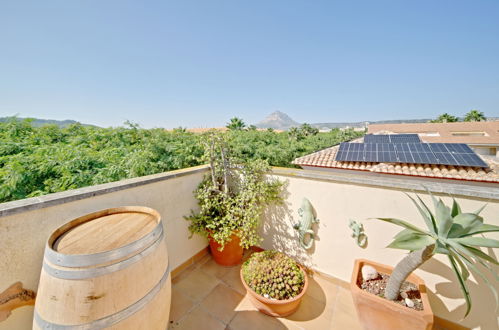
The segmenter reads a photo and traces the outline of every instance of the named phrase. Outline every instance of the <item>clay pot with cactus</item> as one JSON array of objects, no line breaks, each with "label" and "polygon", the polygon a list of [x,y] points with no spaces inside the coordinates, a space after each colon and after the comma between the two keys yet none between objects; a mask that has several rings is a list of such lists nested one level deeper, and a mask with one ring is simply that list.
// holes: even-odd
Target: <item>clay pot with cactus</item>
[{"label": "clay pot with cactus", "polygon": [[[482,233],[499,232],[499,226],[484,223],[484,219],[479,215],[483,207],[474,212],[463,212],[455,199],[450,207],[445,205],[441,199],[437,199],[430,193],[435,209],[433,213],[417,194],[417,200],[408,195],[422,216],[427,228],[419,228],[403,220],[391,218],[375,218],[405,228],[395,236],[393,242],[387,247],[411,251],[394,268],[365,260],[356,260],[351,283],[351,290],[360,320],[366,329],[432,329],[433,315],[426,292],[426,288],[422,279],[411,273],[437,254],[442,254],[446,256],[459,284],[467,305],[464,317],[468,315],[471,309],[471,296],[467,285],[467,281],[471,273],[483,279],[490,288],[496,299],[497,307],[497,291],[486,276],[475,266],[479,264],[489,270],[493,275],[497,276],[490,264],[498,265],[498,260],[482,251],[482,247],[494,249],[499,247],[499,240],[483,237]],[[383,289],[370,291],[369,286],[373,287],[373,281],[378,281],[376,286]]]},{"label": "clay pot with cactus", "polygon": [[241,268],[240,274],[242,282],[248,293],[249,299],[259,311],[271,316],[280,317],[291,315],[298,309],[302,298],[308,287],[308,279],[304,269],[291,258],[280,252],[272,250],[252,254],[250,258],[244,262]]}]

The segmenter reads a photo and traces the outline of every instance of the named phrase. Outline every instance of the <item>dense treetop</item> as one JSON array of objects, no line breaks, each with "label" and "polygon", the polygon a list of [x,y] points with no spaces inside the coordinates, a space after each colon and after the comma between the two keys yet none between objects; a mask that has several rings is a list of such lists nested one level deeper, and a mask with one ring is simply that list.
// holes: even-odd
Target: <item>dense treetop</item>
[{"label": "dense treetop", "polygon": [[[184,129],[176,129],[169,131],[162,129],[144,129],[127,122],[125,127],[113,128],[100,128],[76,124],[63,128],[53,125],[33,127],[28,120],[12,120],[5,123],[0,123],[0,202],[4,202],[82,187],[173,170],[202,164],[203,148],[201,141],[206,136],[188,132]],[[305,126],[302,130],[279,133],[270,130],[259,131],[252,128],[231,130],[227,132],[233,156],[240,159],[264,159],[274,166],[293,167],[291,161],[297,157],[325,148],[361,135],[351,130],[343,131],[336,129],[326,133],[308,132]]]}]

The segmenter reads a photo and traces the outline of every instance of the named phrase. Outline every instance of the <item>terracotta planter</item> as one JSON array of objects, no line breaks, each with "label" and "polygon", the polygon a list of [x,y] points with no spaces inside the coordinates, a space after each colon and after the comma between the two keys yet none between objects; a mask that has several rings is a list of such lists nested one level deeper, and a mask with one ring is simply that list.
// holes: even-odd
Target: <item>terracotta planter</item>
[{"label": "terracotta planter", "polygon": [[240,245],[240,238],[233,233],[230,241],[226,243],[222,251],[217,250],[222,246],[210,237],[209,238],[210,251],[216,263],[223,266],[234,266],[240,264],[242,260],[243,254],[243,249]]},{"label": "terracotta planter", "polygon": [[305,281],[304,286],[300,294],[292,299],[284,300],[274,300],[268,299],[258,294],[252,289],[248,286],[243,277],[242,266],[240,272],[240,277],[243,284],[246,289],[249,298],[253,305],[261,312],[268,315],[276,317],[283,317],[288,316],[294,313],[298,308],[300,304],[302,298],[306,291],[308,287],[308,277],[305,271],[300,266],[300,268],[304,275]]},{"label": "terracotta planter", "polygon": [[373,266],[379,272],[387,274],[392,274],[393,267],[388,266],[362,259],[356,259],[351,281],[351,291],[356,308],[358,316],[365,329],[379,330],[404,329],[432,329],[433,323],[433,314],[426,291],[426,287],[423,280],[412,273],[406,280],[417,285],[420,292],[424,310],[418,311],[385,299],[362,290],[359,286],[362,280],[362,276],[359,272],[364,264]]}]

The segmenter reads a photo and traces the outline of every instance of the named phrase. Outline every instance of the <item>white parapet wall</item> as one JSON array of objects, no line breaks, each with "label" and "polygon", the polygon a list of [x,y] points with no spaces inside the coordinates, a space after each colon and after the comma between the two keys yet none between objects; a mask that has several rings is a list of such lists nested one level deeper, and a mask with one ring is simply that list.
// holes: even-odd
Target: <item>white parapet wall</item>
[{"label": "white parapet wall", "polygon": [[[453,195],[465,211],[474,211],[486,203],[486,207],[481,213],[487,223],[499,225],[499,185],[470,186],[466,183],[453,180],[441,181],[416,181],[390,175],[378,176],[351,174],[331,173],[316,171],[274,168],[274,176],[286,182],[286,205],[268,210],[262,223],[263,249],[276,249],[291,255],[309,267],[349,283],[355,258],[363,258],[394,266],[406,255],[406,251],[386,248],[395,234],[402,229],[391,224],[368,219],[374,217],[389,217],[403,219],[424,228],[424,224],[416,208],[404,193],[419,193],[425,202],[432,206],[431,200],[424,190],[423,185],[447,203],[452,201],[449,195]],[[435,315],[470,328],[497,329],[498,323],[498,314],[495,310],[495,300],[490,290],[480,278],[471,279],[469,283],[473,304],[471,313],[464,321],[465,302],[454,274],[445,256],[437,256],[426,263],[415,273],[425,280],[428,288],[432,307]],[[316,233],[315,243],[309,251],[305,251],[298,243],[298,233],[292,226],[300,220],[298,212],[303,198],[309,199],[321,223],[312,227]],[[350,219],[363,223],[368,239],[368,245],[364,248],[359,247],[351,236],[352,232],[348,225]],[[495,284],[498,290],[497,283],[491,276],[490,281]],[[487,235],[497,239],[499,235]]]},{"label": "white parapet wall", "polygon": [[[36,291],[38,283],[46,240],[55,229],[73,218],[107,208],[130,205],[146,206],[156,209],[161,215],[166,235],[169,259],[173,270],[208,245],[206,240],[196,235],[189,240],[188,222],[182,218],[198,208],[193,193],[208,168],[204,166],[191,168],[85,188],[7,203],[0,204],[0,293],[15,282],[21,281],[25,288]],[[33,307],[23,307],[13,311],[12,315],[0,324],[0,329],[10,330],[15,329],[31,329]]]},{"label": "white parapet wall", "polygon": [[[474,185],[452,180],[426,180],[420,181],[397,176],[331,172],[274,168],[273,175],[286,182],[285,206],[269,208],[262,220],[262,247],[266,249],[277,249],[293,256],[303,263],[323,273],[346,282],[350,281],[354,258],[364,258],[393,266],[405,256],[405,251],[384,248],[399,229],[390,224],[366,219],[373,217],[395,217],[423,226],[423,222],[414,206],[404,193],[419,192],[426,202],[430,201],[422,185],[449,203],[451,193],[466,211],[474,211],[484,204],[488,203],[482,214],[488,223],[499,225],[499,186],[490,184]],[[182,218],[198,208],[193,192],[208,169],[205,165],[166,173],[126,180],[28,199],[0,204],[0,293],[15,282],[22,281],[25,288],[36,291],[46,240],[53,230],[71,219],[102,209],[127,205],[139,205],[151,207],[159,211],[165,227],[170,261],[173,268],[177,267],[207,246],[206,240],[196,235],[189,239],[188,222]],[[493,295],[480,278],[472,279],[469,284],[473,301],[472,313],[462,321],[465,305],[453,273],[445,257],[437,256],[415,272],[426,281],[433,310],[437,316],[471,328],[496,329],[498,322]],[[321,223],[313,227],[316,233],[316,241],[310,250],[306,251],[299,246],[298,233],[292,227],[299,220],[298,209],[303,198],[309,199]],[[23,307],[15,310],[7,320],[0,323],[0,329],[31,329],[33,307]],[[352,231],[348,226],[350,219],[362,222],[369,239],[367,248],[358,247],[351,235]]]}]

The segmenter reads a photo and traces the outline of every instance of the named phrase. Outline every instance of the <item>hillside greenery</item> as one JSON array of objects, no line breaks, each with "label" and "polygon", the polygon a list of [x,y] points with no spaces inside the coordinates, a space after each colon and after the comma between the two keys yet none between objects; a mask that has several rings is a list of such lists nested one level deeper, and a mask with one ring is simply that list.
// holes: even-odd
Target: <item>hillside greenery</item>
[{"label": "hillside greenery", "polygon": [[[202,140],[207,137],[203,134],[195,134],[182,129],[166,130],[158,128],[154,129],[143,129],[132,123],[126,123],[124,127],[112,128],[103,128],[74,124],[64,128],[53,125],[34,127],[29,120],[12,120],[0,124],[0,202],[4,202],[56,192],[183,168],[202,164],[204,151]],[[233,156],[237,159],[264,159],[272,166],[293,167],[292,160],[298,157],[362,135],[360,132],[333,130],[327,133],[306,132],[278,133],[271,130],[261,131],[253,129],[237,129],[226,132]]]}]

